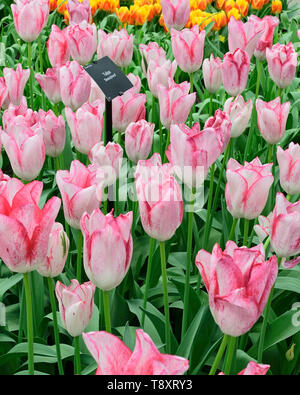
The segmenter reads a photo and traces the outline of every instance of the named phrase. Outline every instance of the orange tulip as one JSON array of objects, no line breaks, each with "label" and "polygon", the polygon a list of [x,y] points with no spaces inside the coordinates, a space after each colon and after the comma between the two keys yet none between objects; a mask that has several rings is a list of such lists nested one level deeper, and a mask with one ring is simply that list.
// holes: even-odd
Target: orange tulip
[{"label": "orange tulip", "polygon": [[274,14],[280,14],[282,10],[282,2],[279,0],[273,0],[271,6],[271,12]]},{"label": "orange tulip", "polygon": [[251,5],[253,9],[257,10],[261,10],[262,9],[264,4],[264,0],[252,0],[252,1]]}]

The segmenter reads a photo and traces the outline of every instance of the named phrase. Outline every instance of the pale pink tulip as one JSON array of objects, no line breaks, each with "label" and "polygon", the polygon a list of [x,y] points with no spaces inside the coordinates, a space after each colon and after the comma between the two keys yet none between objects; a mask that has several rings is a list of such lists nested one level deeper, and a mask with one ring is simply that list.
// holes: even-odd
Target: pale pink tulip
[{"label": "pale pink tulip", "polygon": [[278,269],[276,256],[273,256],[266,262],[263,244],[250,248],[243,247],[239,248],[233,241],[228,241],[224,253],[221,249],[218,244],[215,245],[211,254],[203,250],[199,251],[196,258],[196,263],[209,295],[209,304],[213,317],[223,333],[235,337],[240,336],[249,331],[259,318],[263,311],[267,302],[270,291],[277,277]]},{"label": "pale pink tulip", "polygon": [[161,0],[161,5],[164,22],[169,30],[172,28],[180,30],[186,25],[189,19],[190,13],[190,0]]},{"label": "pale pink tulip", "polygon": [[277,98],[269,102],[265,102],[259,99],[256,100],[256,104],[258,127],[260,132],[265,140],[270,144],[275,144],[279,142],[283,137],[285,132],[287,119],[289,114],[290,106],[290,102],[282,103],[280,97]]},{"label": "pale pink tulip", "polygon": [[85,0],[81,1],[77,0],[68,0],[66,4],[69,15],[70,20],[70,24],[80,24],[83,20],[90,24],[92,16],[91,13],[91,8],[89,0]]},{"label": "pale pink tulip", "polygon": [[70,171],[60,170],[56,173],[56,180],[62,199],[65,218],[69,225],[76,229],[80,229],[80,220],[84,212],[90,213],[96,208],[100,207],[102,196],[102,178],[103,174],[101,170],[90,165],[89,167],[84,166],[80,161],[74,160],[71,164]]},{"label": "pale pink tulip", "polygon": [[92,317],[94,304],[93,299],[96,287],[90,282],[86,282],[80,285],[76,279],[72,279],[70,285],[66,286],[59,281],[56,284],[56,294],[59,304],[59,309],[62,322],[63,325],[70,335],[74,337],[81,335],[88,325]]},{"label": "pale pink tulip", "polygon": [[231,137],[235,138],[240,136],[244,132],[248,125],[249,121],[251,117],[253,104],[250,98],[246,103],[242,96],[238,94],[237,98],[231,97],[225,101],[224,107],[224,111],[229,115],[231,122]]},{"label": "pale pink tulip", "polygon": [[0,77],[0,110],[1,108],[5,110],[8,108],[9,104],[10,100],[9,102],[8,90],[5,81],[4,77]]},{"label": "pale pink tulip", "polygon": [[255,57],[261,61],[266,59],[266,49],[272,47],[273,43],[273,37],[275,28],[279,25],[279,20],[277,17],[269,15],[264,16],[262,19],[252,14],[247,20],[253,22],[253,24],[257,24],[259,25],[263,24],[263,33],[257,43],[254,53]]},{"label": "pale pink tulip", "polygon": [[276,85],[281,89],[288,87],[293,81],[296,73],[297,63],[297,54],[294,48],[292,43],[285,45],[278,43],[273,45],[271,49],[269,48],[266,49],[266,57],[268,64],[269,75]]},{"label": "pale pink tulip", "polygon": [[203,62],[202,70],[203,72],[203,77],[205,86],[209,93],[213,94],[214,93],[219,89],[222,83],[222,74],[221,67],[222,63],[220,58],[218,56],[216,59],[212,53],[209,60],[207,57]]},{"label": "pale pink tulip", "polygon": [[17,65],[16,72],[14,69],[6,68],[3,69],[3,73],[5,81],[8,91],[9,102],[16,106],[20,105],[23,95],[25,86],[29,78],[30,74],[30,70],[28,69],[23,70],[22,66],[20,63]]},{"label": "pale pink tulip", "polygon": [[175,60],[172,62],[161,57],[158,61],[149,60],[147,71],[147,76],[148,86],[153,96],[157,98],[158,96],[158,85],[162,85],[167,88],[169,88],[169,83],[171,79],[172,81],[177,68],[177,64]]},{"label": "pale pink tulip", "polygon": [[202,63],[205,37],[205,30],[199,31],[199,25],[195,25],[190,29],[183,29],[182,31],[178,31],[175,29],[171,29],[171,41],[173,53],[176,61],[181,70],[187,73],[191,74],[200,69]]},{"label": "pale pink tulip", "polygon": [[204,125],[204,129],[211,128],[213,129],[216,136],[218,140],[219,146],[221,153],[223,153],[227,147],[230,139],[231,123],[229,116],[224,112],[222,110],[218,109],[215,113],[213,117],[208,118]]},{"label": "pale pink tulip", "polygon": [[43,182],[35,181],[25,185],[20,181],[14,178],[9,178],[5,177],[0,184],[1,195],[0,200],[0,257],[10,270],[14,272],[25,273],[34,270],[46,260],[50,233],[56,217],[59,211],[61,202],[59,198],[53,197],[46,203],[42,209],[39,208],[39,202],[43,187]]},{"label": "pale pink tulip", "polygon": [[160,241],[164,241],[168,240],[174,235],[176,230],[181,225],[183,214],[183,204],[181,190],[179,185],[172,174],[172,170],[170,164],[163,164],[162,166],[160,155],[156,153],[149,160],[139,161],[135,176],[135,181],[141,219],[142,225],[146,233],[151,237]]},{"label": "pale pink tulip", "polygon": [[136,344],[133,352],[116,336],[103,331],[95,332],[83,333],[83,339],[88,349],[98,365],[96,375],[182,375],[189,369],[189,361],[184,358],[172,355],[164,354],[160,353],[148,334],[139,328],[136,332]]},{"label": "pale pink tulip", "polygon": [[66,29],[60,31],[59,27],[53,24],[51,28],[51,32],[49,36],[47,43],[47,49],[48,57],[52,67],[61,67],[70,60],[70,50],[67,39],[66,34]]},{"label": "pale pink tulip", "polygon": [[77,25],[70,24],[66,30],[66,35],[68,42],[68,44],[72,58],[82,65],[89,63],[92,59],[97,49],[97,29],[95,24],[90,25],[87,21],[83,21]]},{"label": "pale pink tulip", "polygon": [[99,99],[92,104],[86,103],[82,106],[74,113],[70,108],[66,107],[65,112],[68,124],[72,135],[72,139],[75,147],[78,151],[84,154],[88,154],[92,147],[97,143],[101,141],[102,134],[103,128],[103,119],[104,105]]},{"label": "pale pink tulip", "polygon": [[132,211],[124,215],[122,214],[115,218],[112,212],[105,216],[98,208],[90,214],[85,213],[82,217],[80,222],[84,240],[84,267],[88,278],[100,289],[107,291],[117,287],[123,280],[129,268],[131,260],[133,248],[133,243],[131,233],[132,219]]},{"label": "pale pink tulip", "polygon": [[5,131],[9,134],[9,131],[13,125],[16,118],[18,118],[22,117],[24,121],[28,127],[32,127],[34,125],[38,122],[38,114],[31,109],[28,109],[27,104],[26,97],[25,99],[24,95],[19,106],[15,106],[12,104],[9,105],[8,109],[4,111],[2,119],[3,126]]},{"label": "pale pink tulip", "polygon": [[247,84],[249,71],[250,67],[250,60],[248,54],[244,50],[236,49],[233,53],[227,52],[224,56],[222,64],[222,77],[223,83],[225,90],[228,94],[232,96],[236,96],[242,93],[245,89]]},{"label": "pale pink tulip", "polygon": [[59,73],[60,75],[60,69],[58,68],[51,68],[47,70],[45,74],[38,74],[40,73],[35,74],[35,77],[37,81],[48,98],[49,100],[55,104],[59,103],[62,99],[61,97],[60,82]]},{"label": "pale pink tulip", "polygon": [[271,172],[272,164],[273,163],[262,165],[258,157],[249,163],[246,161],[244,166],[240,165],[237,161],[232,158],[228,161],[226,174],[227,178],[227,182],[225,190],[225,197],[228,210],[234,218],[240,218],[253,219],[258,217],[264,209],[268,197],[269,191],[274,179]]},{"label": "pale pink tulip", "polygon": [[160,48],[156,42],[151,42],[148,44],[140,44],[139,46],[139,50],[141,54],[142,60],[141,67],[142,65],[142,70],[144,75],[147,76],[147,71],[148,65],[150,61],[151,60],[155,62],[162,62],[162,63],[167,60],[165,51],[161,46]]},{"label": "pale pink tulip", "polygon": [[126,28],[119,31],[116,30],[112,33],[105,33],[101,28],[98,32],[98,46],[97,53],[98,59],[107,56],[115,63],[120,67],[124,68],[128,66],[132,60],[133,52],[133,35],[127,33]]},{"label": "pale pink tulip", "polygon": [[285,192],[292,195],[300,193],[300,148],[299,144],[295,144],[291,142],[288,149],[284,150],[278,145],[277,152],[277,159],[279,167],[280,179],[280,184]]},{"label": "pale pink tulip", "polygon": [[64,149],[66,136],[65,127],[65,123],[64,119],[62,115],[58,116],[55,115],[51,109],[47,113],[41,109],[38,114],[38,118],[39,124],[42,130],[44,142],[45,143],[46,155],[52,157],[56,157],[60,155]]},{"label": "pale pink tulip", "polygon": [[136,163],[140,160],[146,160],[152,148],[153,134],[155,125],[148,122],[144,120],[139,121],[130,123],[127,128],[125,132],[125,147],[128,158],[133,162]]},{"label": "pale pink tulip", "polygon": [[91,104],[97,100],[101,100],[104,104],[105,100],[105,95],[95,81],[91,78],[91,89],[89,99],[89,103]]},{"label": "pale pink tulip", "polygon": [[[238,375],[245,375],[245,376],[249,375],[253,376],[254,375],[266,375],[270,367],[270,365],[262,364],[257,363],[253,361],[250,361],[245,369],[244,369],[237,374]],[[222,372],[218,374],[220,375],[224,375],[224,373]]]},{"label": "pale pink tulip", "polygon": [[140,93],[141,87],[141,80],[139,76],[132,74],[134,73],[129,73],[127,76],[127,77],[131,82],[133,86],[130,90],[135,93],[137,94]]}]

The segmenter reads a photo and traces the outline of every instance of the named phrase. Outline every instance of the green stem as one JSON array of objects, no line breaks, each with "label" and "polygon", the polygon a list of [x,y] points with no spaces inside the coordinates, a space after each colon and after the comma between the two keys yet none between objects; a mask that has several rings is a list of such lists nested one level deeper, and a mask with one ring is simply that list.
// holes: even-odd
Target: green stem
[{"label": "green stem", "polygon": [[111,332],[111,321],[110,310],[109,291],[102,290],[103,300],[103,306],[104,310],[105,324],[106,332],[112,333]]},{"label": "green stem", "polygon": [[27,324],[28,346],[28,371],[29,375],[34,375],[34,344],[33,323],[32,300],[31,290],[30,286],[30,282],[29,273],[24,273],[24,282],[25,292],[26,302]]},{"label": "green stem", "polygon": [[[42,75],[44,71],[43,68],[43,56],[42,49],[41,36],[39,36],[38,39],[39,56],[40,66],[40,72]],[[45,109],[44,107],[45,107],[44,97],[44,93],[42,90],[42,108]]]},{"label": "green stem", "polygon": [[209,116],[212,116],[213,114],[213,95],[214,94],[210,93],[210,97],[209,108]]},{"label": "green stem", "polygon": [[105,187],[104,189],[105,199],[103,203],[103,212],[106,216],[108,209],[108,187]]},{"label": "green stem", "polygon": [[79,283],[81,283],[81,279],[82,263],[82,251],[83,239],[82,234],[80,229],[78,229],[77,248],[77,269],[76,276]]},{"label": "green stem", "polygon": [[225,364],[224,373],[226,375],[230,374],[231,370],[232,362],[233,362],[236,351],[236,342],[237,338],[235,337],[230,336],[230,339],[228,347],[228,354],[227,359]]},{"label": "green stem", "polygon": [[32,67],[31,42],[28,42],[28,67],[30,70],[29,84],[30,88],[30,104],[32,110],[33,108],[33,72]]},{"label": "green stem", "polygon": [[235,230],[237,223],[238,219],[236,218],[234,218],[233,221],[231,229],[229,235],[228,240],[233,240],[234,242],[235,236],[234,238],[235,234]]},{"label": "green stem", "polygon": [[155,124],[155,96],[152,95],[152,111],[151,122]]},{"label": "green stem", "polygon": [[187,246],[187,250],[186,273],[185,280],[184,299],[184,303],[183,314],[182,325],[181,338],[182,340],[186,332],[188,320],[189,304],[190,277],[191,266],[192,254],[193,229],[194,208],[195,194],[195,191],[194,187],[192,191],[193,199],[190,206],[190,210],[188,213],[188,225]]},{"label": "green stem", "polygon": [[59,374],[64,376],[63,363],[62,365],[61,353],[59,335],[58,324],[57,320],[56,303],[54,293],[53,279],[49,277],[48,278],[48,284],[50,300],[53,316],[53,322],[54,336],[55,340],[57,357]]},{"label": "green stem", "polygon": [[57,172],[59,169],[60,171],[60,166],[59,157],[55,157],[55,162]]},{"label": "green stem", "polygon": [[272,162],[273,150],[274,145],[269,144],[268,149],[268,162],[266,163],[270,163]]},{"label": "green stem", "polygon": [[144,297],[143,304],[143,308],[141,322],[141,326],[144,327],[145,317],[145,311],[147,304],[148,294],[150,286],[150,282],[152,266],[153,257],[155,246],[155,239],[151,238],[150,237],[149,252],[148,261],[147,265],[147,269],[146,280]]},{"label": "green stem", "polygon": [[208,234],[210,227],[209,228],[210,219],[210,215],[213,197],[213,188],[214,176],[215,168],[215,164],[214,162],[211,166],[210,171],[210,177],[209,194],[206,219],[204,233],[204,239],[203,237],[204,242],[202,246],[202,248],[206,249],[207,242],[206,242],[208,239]]},{"label": "green stem", "polygon": [[159,152],[161,156],[162,158],[163,156],[163,140],[162,125],[160,118],[159,120]]},{"label": "green stem", "polygon": [[249,222],[251,222],[247,219],[245,219],[244,222],[244,231],[243,246],[247,246],[248,244],[248,240],[249,226]]},{"label": "green stem", "polygon": [[165,242],[160,242],[161,265],[162,277],[163,284],[164,300],[164,310],[166,323],[165,326],[165,333],[166,349],[166,353],[169,354],[171,353],[171,348],[170,327],[170,315],[169,311],[168,294],[167,276],[166,265],[166,263]]},{"label": "green stem", "polygon": [[168,161],[167,160],[166,152],[168,149],[170,142],[170,128],[168,131],[166,143],[165,147],[164,156],[164,163]]},{"label": "green stem", "polygon": [[[194,91],[194,87],[193,78],[194,74],[192,72],[190,75],[190,93],[193,93]],[[190,120],[189,118],[190,123],[190,127],[192,127],[193,123],[193,115],[195,111],[194,112],[195,102],[192,107],[192,111],[190,113]]]},{"label": "green stem", "polygon": [[75,375],[81,375],[81,366],[80,353],[79,336],[75,336],[77,337],[74,337],[74,344],[75,348],[74,357],[74,367],[75,367],[74,371]]},{"label": "green stem", "polygon": [[216,371],[217,370],[224,353],[229,339],[229,335],[226,335],[224,334],[222,342],[220,345],[219,349],[212,366],[210,370],[209,375],[214,375]]}]

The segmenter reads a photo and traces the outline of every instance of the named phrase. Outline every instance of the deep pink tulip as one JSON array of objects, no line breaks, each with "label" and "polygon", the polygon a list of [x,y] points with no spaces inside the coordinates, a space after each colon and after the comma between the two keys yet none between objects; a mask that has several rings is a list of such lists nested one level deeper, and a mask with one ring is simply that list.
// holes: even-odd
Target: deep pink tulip
[{"label": "deep pink tulip", "polygon": [[277,148],[277,159],[279,167],[280,177],[280,184],[285,192],[292,195],[300,193],[300,148],[299,144],[295,144],[291,142],[288,149],[284,150],[279,146]]},{"label": "deep pink tulip", "polygon": [[133,162],[136,163],[140,160],[146,160],[152,148],[153,137],[153,133],[155,125],[148,122],[144,120],[139,121],[130,123],[127,128],[125,132],[125,147],[128,158]]},{"label": "deep pink tulip", "polygon": [[190,90],[190,83],[184,82],[180,84],[177,84],[172,80],[170,78],[168,90],[164,85],[158,85],[158,95],[160,110],[160,119],[162,124],[165,128],[169,129],[171,124],[176,124],[185,123],[194,104],[196,99],[196,92],[189,94]]},{"label": "deep pink tulip", "polygon": [[38,265],[37,270],[39,274],[45,277],[49,277],[54,278],[61,274],[64,268],[68,253],[69,249],[69,240],[67,235],[64,231],[63,227],[59,222],[55,222],[52,227],[51,232],[49,237],[48,250],[46,259],[42,263]]},{"label": "deep pink tulip", "polygon": [[39,202],[43,187],[43,182],[35,181],[25,185],[20,181],[14,178],[7,178],[1,181],[0,190],[1,190],[0,201],[0,257],[10,270],[14,272],[25,273],[34,270],[46,260],[50,233],[56,217],[60,208],[61,203],[59,198],[53,197],[46,203],[42,209],[39,208]]},{"label": "deep pink tulip", "polygon": [[[254,375],[266,375],[270,367],[270,365],[262,364],[252,361],[250,361],[245,369],[244,369],[237,374],[238,375],[245,375],[245,376],[249,375],[253,376]],[[224,375],[224,373],[222,372],[218,374],[220,375]]]},{"label": "deep pink tulip", "polygon": [[47,43],[47,49],[48,57],[52,67],[61,67],[70,60],[70,50],[67,39],[66,34],[66,29],[60,31],[59,27],[53,24],[51,28],[51,32],[49,36]]},{"label": "deep pink tulip", "polygon": [[19,63],[17,66],[16,70],[9,68],[4,68],[3,73],[5,81],[6,86],[8,90],[8,94],[9,102],[16,106],[19,106],[23,97],[24,89],[30,75],[30,70],[28,69],[23,70],[22,65]]},{"label": "deep pink tulip", "polygon": [[215,58],[213,54],[211,54],[209,60],[207,57],[203,62],[202,70],[203,72],[203,77],[205,86],[209,93],[215,93],[220,87],[222,83],[222,74],[221,67],[222,63],[220,58],[219,57]]},{"label": "deep pink tulip", "polygon": [[4,77],[0,77],[0,110],[1,108],[5,110],[8,108],[10,101],[9,102],[8,90],[5,81]]},{"label": "deep pink tulip", "polygon": [[1,139],[13,170],[16,175],[23,180],[31,181],[37,177],[43,166],[45,159],[45,146],[43,138],[43,132],[41,127],[38,123],[35,128],[29,128],[24,122],[15,125],[9,133],[3,132],[1,134]]},{"label": "deep pink tulip", "polygon": [[277,193],[276,198],[276,203],[273,212],[267,217],[259,216],[259,225],[256,225],[254,228],[260,239],[262,240],[269,235],[271,247],[279,257],[287,257],[297,255],[300,253],[300,200],[295,203],[291,203],[286,199],[282,193]]},{"label": "deep pink tulip", "polygon": [[90,24],[92,16],[91,13],[91,8],[89,0],[85,0],[81,1],[77,0],[68,0],[67,3],[67,10],[69,14],[70,22],[70,24],[80,24],[83,20]]},{"label": "deep pink tulip", "polygon": [[195,25],[190,29],[183,29],[182,31],[178,31],[175,29],[171,29],[171,40],[173,53],[176,61],[181,70],[185,72],[190,74],[200,69],[202,63],[205,37],[205,30],[199,31],[199,25]]},{"label": "deep pink tulip", "polygon": [[262,36],[265,28],[264,22],[256,20],[249,18],[245,24],[241,20],[237,20],[232,15],[228,24],[228,39],[229,51],[233,53],[236,49],[240,49],[246,51],[250,59],[253,55],[258,43]]},{"label": "deep pink tulip", "polygon": [[189,361],[181,357],[160,353],[148,334],[141,329],[136,329],[136,344],[133,352],[116,336],[103,331],[95,332],[83,333],[83,339],[88,349],[98,365],[96,375],[181,375],[189,369]]},{"label": "deep pink tulip", "polygon": [[96,287],[90,282],[86,282],[80,285],[76,279],[72,279],[70,285],[66,286],[59,281],[56,284],[56,294],[59,304],[59,309],[62,322],[63,325],[70,335],[74,337],[81,335],[88,325],[92,317],[94,304],[93,299]]},{"label": "deep pink tulip", "polygon": [[148,44],[140,44],[139,47],[142,59],[142,63],[141,64],[144,75],[147,76],[147,71],[148,65],[150,61],[151,60],[155,62],[159,62],[161,58],[164,62],[165,61],[167,60],[165,51],[161,46],[160,48],[156,42],[151,42]]},{"label": "deep pink tulip", "polygon": [[290,106],[290,102],[282,103],[280,97],[277,98],[269,102],[265,102],[257,98],[256,103],[257,117],[259,130],[265,140],[270,144],[275,144],[279,142],[283,137],[285,132],[287,119],[289,114]]},{"label": "deep pink tulip", "polygon": [[98,59],[107,56],[120,67],[124,68],[128,66],[132,60],[133,52],[133,35],[131,34],[129,35],[125,28],[119,31],[116,30],[112,33],[105,33],[101,28],[98,32],[98,47],[97,51]]},{"label": "deep pink tulip", "polygon": [[283,89],[290,85],[294,79],[296,73],[297,63],[297,54],[294,48],[292,43],[285,45],[278,43],[273,45],[271,49],[269,48],[266,49],[266,57],[268,64],[269,75],[276,85],[281,89]]},{"label": "deep pink tulip", "polygon": [[145,119],[146,110],[145,105],[147,98],[145,94],[137,94],[130,90],[112,100],[112,116],[113,128],[120,132],[125,132],[126,129],[131,122],[136,122],[142,119]]},{"label": "deep pink tulip", "polygon": [[103,119],[104,105],[99,99],[92,104],[86,103],[82,106],[74,113],[70,108],[66,107],[65,112],[68,124],[72,135],[72,139],[75,147],[78,151],[84,154],[88,154],[92,147],[97,143],[101,141],[102,134],[103,128]]},{"label": "deep pink tulip", "polygon": [[84,267],[88,278],[100,289],[107,291],[117,287],[123,280],[129,268],[131,260],[133,248],[133,243],[131,233],[132,219],[132,211],[124,215],[122,214],[115,218],[112,212],[105,216],[98,208],[90,214],[85,213],[82,217],[80,222],[84,240]]},{"label": "deep pink tulip", "polygon": [[38,119],[40,126],[42,130],[46,151],[46,155],[52,157],[56,157],[60,155],[64,149],[66,136],[65,127],[65,123],[64,119],[62,115],[58,116],[55,115],[51,109],[47,113],[41,109],[38,114]]},{"label": "deep pink tulip", "polygon": [[208,118],[204,125],[204,129],[211,128],[213,129],[217,137],[218,142],[221,153],[223,153],[227,147],[228,144],[230,139],[231,123],[229,116],[224,112],[222,110],[218,109],[215,113],[213,117]]},{"label": "deep pink tulip", "polygon": [[58,68],[48,68],[45,74],[38,74],[40,73],[35,74],[35,77],[37,81],[48,98],[49,100],[55,104],[59,103],[62,99],[61,97],[60,82],[59,73],[60,75],[60,69]]},{"label": "deep pink tulip", "polygon": [[249,163],[246,161],[244,166],[240,165],[237,161],[232,158],[228,161],[226,174],[227,178],[227,182],[225,190],[225,197],[228,210],[234,218],[240,218],[253,219],[258,217],[264,209],[268,197],[269,191],[274,179],[271,172],[272,164],[268,164],[262,165],[258,157]]},{"label": "deep pink tulip", "polygon": [[77,61],[72,61],[61,67],[59,75],[60,81],[61,97],[64,105],[69,107],[74,111],[86,102],[88,101],[91,89],[91,78]]},{"label": "deep pink tulip", "polygon": [[96,169],[92,166],[86,167],[79,160],[74,160],[71,164],[70,171],[60,170],[56,173],[56,180],[62,199],[65,218],[69,225],[76,229],[80,229],[80,220],[84,212],[90,213],[95,209],[99,207],[102,199],[102,172],[100,169]]},{"label": "deep pink tulip", "polygon": [[162,57],[157,61],[150,60],[148,64],[147,73],[147,78],[148,86],[153,96],[157,98],[158,96],[158,85],[162,85],[167,88],[169,88],[169,83],[173,78],[175,74],[177,68],[177,64],[175,60],[172,63],[170,60],[166,60]]},{"label": "deep pink tulip", "polygon": [[242,97],[243,96],[239,95],[235,98],[231,97],[227,99],[224,105],[224,111],[229,115],[231,122],[231,137],[235,138],[240,136],[244,132],[248,125],[249,121],[251,117],[253,104],[250,98],[246,103]]},{"label": "deep pink tulip", "polygon": [[94,145],[89,154],[89,158],[92,164],[102,169],[104,175],[103,184],[104,186],[108,186],[113,185],[119,176],[120,171],[122,163],[123,153],[122,147],[118,144],[112,142],[108,142],[105,146],[103,142],[101,142]]},{"label": "deep pink tulip", "polygon": [[222,66],[222,78],[225,90],[228,94],[232,96],[236,96],[242,93],[246,87],[247,83],[250,66],[250,60],[248,54],[243,50],[237,49],[232,53],[229,52],[224,55]]},{"label": "deep pink tulip", "polygon": [[92,59],[97,49],[97,29],[95,24],[92,25],[85,21],[84,21],[77,25],[70,24],[66,30],[66,35],[72,58],[82,65],[89,63]]},{"label": "deep pink tulip", "polygon": [[142,225],[145,231],[149,236],[161,241],[169,240],[174,234],[176,230],[181,224],[183,215],[183,204],[181,190],[179,185],[172,174],[172,170],[170,164],[163,164],[162,166],[160,155],[156,153],[149,160],[139,161],[135,176],[135,181],[141,219]]},{"label": "deep pink tulip", "polygon": [[15,0],[15,4],[12,4],[11,7],[13,15],[15,27],[18,34],[24,42],[31,42],[37,39],[48,20],[49,12],[50,8],[50,4],[49,0]]},{"label": "deep pink tulip", "polygon": [[179,179],[190,187],[196,187],[202,185],[207,175],[209,168],[217,159],[220,155],[222,151],[217,133],[217,131],[212,128],[206,128],[201,131],[199,123],[195,123],[191,129],[184,124],[178,125],[171,125],[170,134],[170,139],[171,143],[166,154],[173,168],[175,173]]},{"label": "deep pink tulip", "polygon": [[8,133],[13,125],[16,118],[20,118],[20,116],[22,117],[28,127],[32,127],[34,125],[38,122],[38,114],[31,109],[28,108],[26,99],[23,95],[23,97],[19,106],[15,106],[12,104],[9,105],[8,109],[4,111],[2,119],[3,126],[4,130]]},{"label": "deep pink tulip", "polygon": [[276,256],[273,256],[266,262],[263,244],[250,248],[243,247],[239,248],[233,241],[228,241],[224,253],[221,249],[218,244],[215,245],[211,254],[203,250],[199,251],[196,258],[196,263],[209,295],[209,304],[213,317],[223,333],[235,337],[240,336],[249,331],[259,318],[263,311],[267,302],[270,291],[277,277],[278,269]]},{"label": "deep pink tulip", "polygon": [[164,22],[168,29],[175,28],[173,29],[181,30],[185,26],[189,19],[190,13],[190,0],[161,0],[161,5]]}]

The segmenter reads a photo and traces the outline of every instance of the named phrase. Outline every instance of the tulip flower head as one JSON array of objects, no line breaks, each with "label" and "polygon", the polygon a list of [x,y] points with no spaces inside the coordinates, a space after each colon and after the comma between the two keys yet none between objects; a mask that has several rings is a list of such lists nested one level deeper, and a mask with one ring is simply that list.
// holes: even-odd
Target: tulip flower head
[{"label": "tulip flower head", "polygon": [[300,193],[300,148],[299,144],[295,144],[291,142],[288,149],[284,150],[278,145],[277,152],[277,159],[279,167],[280,179],[280,184],[285,192],[292,195]]},{"label": "tulip flower head", "polygon": [[268,63],[268,67],[269,73],[271,78],[274,82],[280,89],[284,89],[290,85],[294,79],[296,73],[297,63],[297,54],[294,48],[292,42],[285,45],[278,43],[269,48],[266,49],[266,58]]},{"label": "tulip flower head", "polygon": [[98,59],[107,56],[115,63],[120,67],[123,68],[127,67],[130,63],[132,59],[133,53],[133,35],[131,34],[129,35],[125,28],[119,31],[116,30],[112,33],[105,33],[101,28],[98,32],[98,47],[97,51]]},{"label": "tulip flower head", "polygon": [[61,30],[54,23],[51,28],[52,29],[47,42],[47,49],[48,57],[52,67],[61,67],[70,60],[70,50],[67,39],[66,34],[66,30]]},{"label": "tulip flower head", "polygon": [[224,105],[224,111],[229,115],[231,122],[231,137],[235,138],[240,136],[244,132],[248,125],[252,113],[252,109],[253,105],[250,98],[246,103],[242,97],[243,96],[239,95],[235,98],[231,97],[227,99]]},{"label": "tulip flower head", "polygon": [[161,0],[162,13],[165,24],[169,30],[172,28],[180,30],[185,26],[188,21],[190,14],[190,0]]},{"label": "tulip flower head", "polygon": [[48,98],[49,100],[55,104],[59,103],[62,99],[61,95],[60,82],[60,69],[58,68],[50,68],[52,69],[47,69],[45,74],[38,74],[40,73],[35,74],[35,77],[37,81]]},{"label": "tulip flower head", "polygon": [[212,94],[216,92],[220,87],[222,83],[222,74],[221,67],[222,63],[220,58],[214,58],[213,54],[211,54],[209,59],[207,58],[204,60],[202,68],[203,74],[204,83],[207,90]]},{"label": "tulip flower head", "polygon": [[222,66],[222,77],[223,83],[225,90],[228,94],[232,96],[236,96],[242,93],[245,89],[247,84],[249,71],[250,67],[250,60],[248,55],[246,51],[239,49],[237,49],[232,53],[229,52],[224,55]]}]

